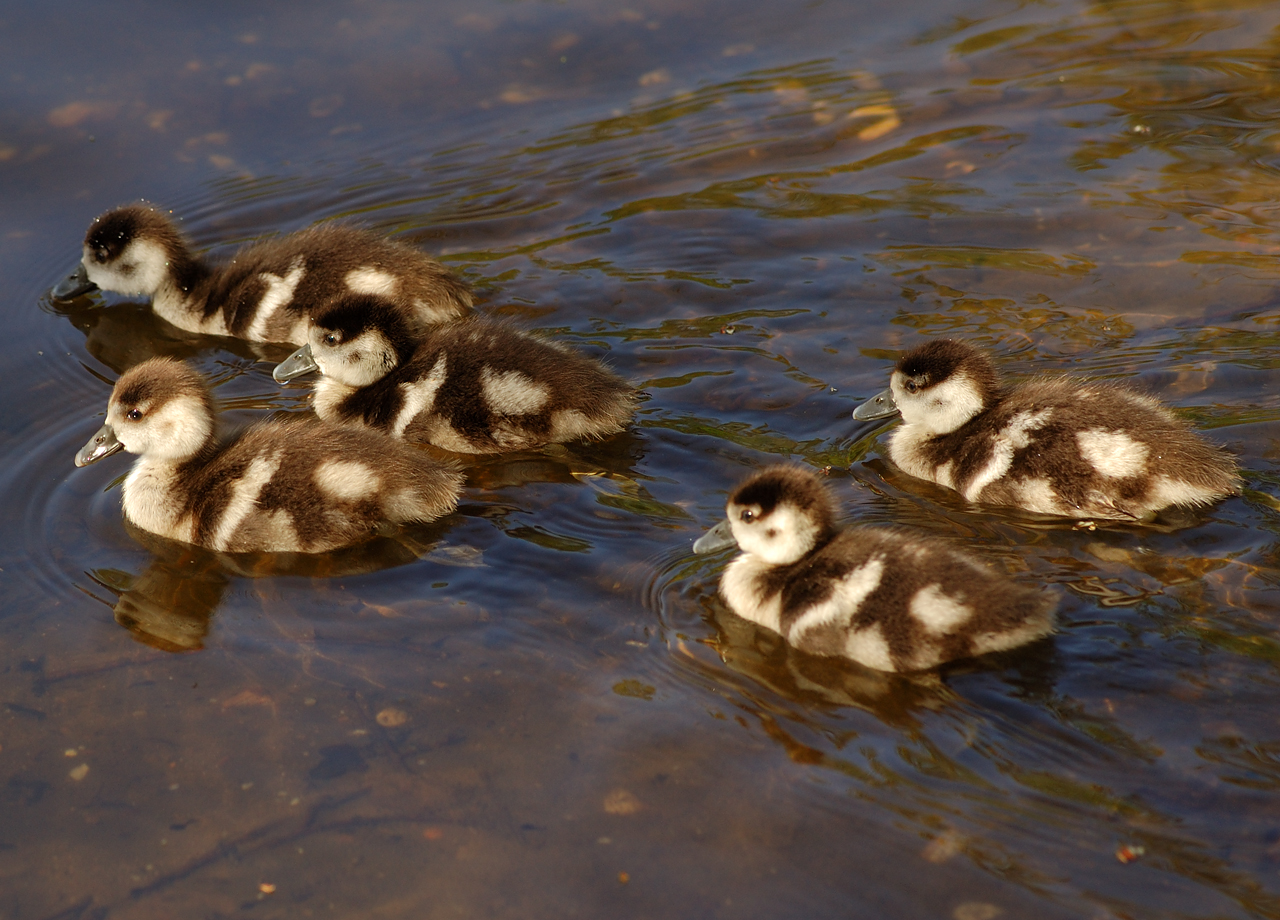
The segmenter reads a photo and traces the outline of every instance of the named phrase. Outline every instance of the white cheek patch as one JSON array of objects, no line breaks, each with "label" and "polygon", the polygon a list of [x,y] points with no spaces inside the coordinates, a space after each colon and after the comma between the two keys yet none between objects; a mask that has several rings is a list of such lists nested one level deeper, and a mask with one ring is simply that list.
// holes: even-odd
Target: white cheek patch
[{"label": "white cheek patch", "polygon": [[345,285],[354,293],[374,295],[391,296],[395,294],[399,285],[397,276],[370,266],[366,266],[348,272],[344,279]]},{"label": "white cheek patch", "polygon": [[102,289],[128,295],[153,296],[169,278],[168,256],[164,248],[152,241],[140,239],[129,244],[118,257],[106,265],[100,265],[93,260],[89,250],[86,246],[83,261],[88,279]]},{"label": "white cheek patch", "polygon": [[880,585],[884,570],[883,557],[875,557],[848,573],[836,583],[831,598],[814,606],[798,617],[791,626],[787,638],[794,645],[801,646],[806,631],[827,625],[846,626],[853,621],[865,599]]},{"label": "white cheek patch", "polygon": [[797,561],[813,548],[816,537],[816,529],[811,518],[791,505],[782,504],[777,506],[772,512],[748,523],[741,520],[741,506],[731,506],[728,511],[731,529],[741,549],[772,565],[785,565]]},{"label": "white cheek patch", "polygon": [[371,329],[338,346],[328,346],[323,343],[323,332],[318,330],[312,334],[312,355],[321,373],[353,388],[365,387],[382,378],[396,365],[395,352],[389,342],[379,331]]},{"label": "white cheek patch", "polygon": [[540,411],[548,402],[550,395],[546,386],[517,371],[496,373],[486,366],[481,372],[482,389],[485,400],[495,414],[504,415],[527,415]]},{"label": "white cheek patch", "polygon": [[283,277],[270,273],[260,273],[259,278],[266,284],[267,289],[260,300],[255,311],[254,319],[244,336],[248,339],[258,341],[264,340],[270,320],[283,307],[293,300],[295,290],[305,274],[305,260],[300,254],[291,263],[288,271]]},{"label": "white cheek patch", "polygon": [[905,377],[901,371],[895,371],[891,378],[891,389],[904,422],[919,425],[936,434],[944,434],[956,430],[984,409],[980,393],[970,377],[962,372],[914,394],[908,393],[904,387]]},{"label": "white cheek patch", "polygon": [[402,437],[409,423],[416,417],[433,409],[437,392],[446,379],[447,371],[447,355],[442,352],[426,377],[411,383],[404,383],[399,386],[403,396],[403,404],[393,423],[392,432],[395,437]]},{"label": "white cheek patch", "polygon": [[376,473],[366,465],[355,461],[327,460],[318,465],[313,475],[314,480],[322,492],[336,499],[344,501],[355,501],[371,497],[380,487],[380,480]]},{"label": "white cheek patch", "polygon": [[986,486],[1005,475],[1011,467],[1014,453],[1018,450],[1027,447],[1031,442],[1031,434],[1046,424],[1052,415],[1052,409],[1045,409],[1038,412],[1025,411],[1017,414],[1011,419],[1008,425],[993,437],[990,461],[965,485],[964,496],[974,502]]},{"label": "white cheek patch", "polygon": [[974,611],[968,606],[957,601],[943,592],[938,584],[933,584],[917,591],[909,603],[909,613],[932,635],[945,635],[953,632],[972,617]]},{"label": "white cheek patch", "polygon": [[1077,440],[1082,457],[1090,463],[1100,475],[1109,478],[1130,478],[1146,473],[1148,450],[1146,445],[1131,438],[1123,432],[1090,429],[1077,433]]},{"label": "white cheek patch", "polygon": [[247,469],[233,485],[231,497],[219,520],[210,545],[214,550],[225,551],[230,547],[237,530],[255,509],[262,490],[279,468],[283,452],[277,451],[270,455],[255,457]]},{"label": "white cheek patch", "polygon": [[862,629],[850,632],[845,645],[845,652],[848,657],[862,665],[884,671],[896,671],[889,646],[878,623]]},{"label": "white cheek patch", "polygon": [[[171,400],[145,413],[139,421],[131,421],[125,418],[113,424],[118,438],[129,452],[161,460],[182,460],[191,456],[203,446],[212,434],[212,423],[205,405],[196,398],[182,396]],[[117,418],[122,418],[118,406],[113,408]]]}]

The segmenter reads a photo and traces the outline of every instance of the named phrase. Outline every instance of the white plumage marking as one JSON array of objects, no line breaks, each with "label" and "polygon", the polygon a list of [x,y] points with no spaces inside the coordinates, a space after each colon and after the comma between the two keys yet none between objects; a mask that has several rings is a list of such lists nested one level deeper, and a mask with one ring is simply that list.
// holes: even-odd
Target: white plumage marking
[{"label": "white plumage marking", "polygon": [[848,657],[866,666],[885,671],[897,671],[888,644],[878,623],[859,630],[851,631],[847,637],[845,650]]},{"label": "white plumage marking", "polygon": [[401,383],[400,388],[403,395],[403,403],[392,427],[392,431],[395,437],[402,437],[410,421],[433,407],[437,392],[446,379],[447,371],[447,356],[442,352],[426,377],[411,383]]},{"label": "white plumage marking", "polygon": [[365,266],[348,272],[344,279],[346,285],[353,293],[387,296],[394,295],[398,287],[398,278],[394,275],[371,266]]},{"label": "white plumage marking", "polygon": [[211,542],[212,549],[223,551],[229,548],[237,529],[254,510],[262,490],[279,468],[282,457],[282,451],[276,451],[271,454],[254,458],[243,474],[232,486],[232,494],[219,520]]},{"label": "white plumage marking", "polygon": [[1029,511],[1047,514],[1062,514],[1062,508],[1059,499],[1050,482],[1046,478],[1024,480],[1018,484],[1019,505]]},{"label": "white plumage marking", "polygon": [[252,340],[260,340],[264,338],[269,321],[280,308],[292,301],[297,286],[305,275],[305,258],[301,254],[293,260],[288,271],[283,277],[263,271],[259,276],[267,286],[267,290],[259,302],[254,319],[245,337]]},{"label": "white plumage marking", "polygon": [[314,480],[320,489],[334,498],[345,501],[352,501],[366,498],[373,494],[380,486],[380,479],[370,467],[361,462],[342,460],[326,460],[317,466],[314,475]]},{"label": "white plumage marking", "polygon": [[1128,478],[1141,475],[1145,472],[1149,450],[1146,445],[1133,439],[1121,431],[1108,431],[1100,429],[1088,429],[1077,433],[1077,440],[1081,454],[1095,469],[1100,475],[1110,478]]},{"label": "white plumage marking", "polygon": [[911,615],[921,623],[927,631],[934,635],[942,635],[949,634],[972,617],[974,611],[970,607],[957,601],[942,591],[938,584],[931,584],[917,591],[910,601],[909,608]]},{"label": "white plumage marking", "polygon": [[780,613],[780,596],[776,594],[762,598],[759,586],[759,578],[770,570],[771,566],[753,554],[743,553],[733,560],[726,569],[721,581],[721,591],[730,608],[740,616],[781,634]]},{"label": "white plumage marking", "polygon": [[523,415],[537,413],[547,404],[550,395],[546,386],[518,371],[495,372],[486,366],[481,372],[481,381],[484,398],[495,413],[506,415]]},{"label": "white plumage marking", "polygon": [[821,626],[833,624],[843,626],[853,621],[863,601],[881,584],[884,568],[884,557],[875,557],[855,568],[835,583],[831,597],[825,601],[810,608],[793,622],[787,639],[794,645],[800,645],[807,631]]},{"label": "white plumage marking", "polygon": [[963,493],[971,502],[977,500],[983,489],[992,482],[1004,476],[1010,469],[1015,451],[1027,447],[1031,441],[1030,434],[1045,425],[1052,415],[1052,410],[1047,408],[1038,412],[1026,411],[1018,413],[1010,420],[1009,424],[992,438],[991,457],[986,466],[975,475],[966,486]]}]

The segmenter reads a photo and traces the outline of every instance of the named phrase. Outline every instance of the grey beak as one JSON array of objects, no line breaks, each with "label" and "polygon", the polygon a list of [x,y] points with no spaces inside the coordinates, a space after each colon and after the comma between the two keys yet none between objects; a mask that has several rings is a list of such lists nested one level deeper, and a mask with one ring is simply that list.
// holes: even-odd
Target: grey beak
[{"label": "grey beak", "polygon": [[894,400],[891,388],[887,389],[856,407],[852,414],[853,420],[864,421],[890,417],[896,415],[899,411]]},{"label": "grey beak", "polygon": [[709,554],[737,544],[732,532],[730,521],[725,519],[701,536],[693,545],[693,552],[700,554]]},{"label": "grey beak", "polygon": [[97,285],[89,280],[84,264],[80,263],[71,273],[55,285],[50,292],[51,299],[58,301],[69,301],[98,289]]},{"label": "grey beak", "polygon": [[309,343],[298,349],[275,368],[272,377],[278,383],[284,383],[319,369],[313,358]]},{"label": "grey beak", "polygon": [[80,467],[86,466],[122,450],[124,446],[117,438],[111,425],[107,422],[98,431],[77,453],[75,457],[75,466]]}]

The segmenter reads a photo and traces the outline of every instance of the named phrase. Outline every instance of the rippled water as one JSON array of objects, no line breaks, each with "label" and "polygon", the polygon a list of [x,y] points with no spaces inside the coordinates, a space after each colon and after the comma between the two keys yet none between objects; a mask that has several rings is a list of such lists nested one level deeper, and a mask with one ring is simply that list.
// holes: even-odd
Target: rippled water
[{"label": "rippled water", "polygon": [[[1280,159],[1280,9],[1249,2],[676,3],[372,3],[176,6],[136,3],[11,8],[0,19],[6,54],[0,124],[0,263],[7,317],[0,439],[0,916],[18,918],[297,916],[446,917],[1280,917],[1280,734],[1274,714],[1280,663],[1280,477],[1276,476]],[[483,308],[602,356],[647,394],[632,430],[607,442],[471,462],[462,508],[446,520],[328,558],[217,557],[128,531],[118,509],[122,458],[75,471],[71,456],[97,427],[114,377],[152,354],[187,356],[212,377],[232,421],[306,409],[306,389],[271,382],[282,349],[185,336],[119,297],[55,308],[43,294],[75,260],[86,223],[103,209],[143,197],[173,210],[197,244],[224,255],[248,238],[348,218],[434,251],[479,286]],[[882,387],[899,348],[947,332],[992,349],[1009,375],[1065,371],[1125,379],[1155,391],[1242,458],[1244,496],[1155,526],[1092,529],[970,509],[953,495],[905,478],[883,460],[883,430],[854,425],[851,407]],[[782,457],[826,468],[850,518],[910,525],[973,544],[1024,581],[1059,585],[1063,628],[1050,643],[916,677],[892,677],[798,654],[728,613],[714,593],[722,561],[689,552],[744,472]]]}]

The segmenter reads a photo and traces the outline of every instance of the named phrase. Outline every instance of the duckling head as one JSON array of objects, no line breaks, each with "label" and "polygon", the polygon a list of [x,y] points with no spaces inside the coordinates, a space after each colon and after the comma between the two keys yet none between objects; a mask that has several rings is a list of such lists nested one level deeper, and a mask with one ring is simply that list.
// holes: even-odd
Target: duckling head
[{"label": "duckling head", "polygon": [[186,245],[168,217],[155,209],[140,204],[108,211],[93,221],[86,234],[81,264],[74,273],[54,290],[53,296],[58,299],[69,299],[99,288],[127,295],[154,296],[167,282],[176,280],[180,288],[189,288],[179,276],[189,263]]},{"label": "duckling head", "polygon": [[997,400],[1000,393],[999,379],[988,358],[970,345],[956,340],[942,339],[930,341],[903,354],[897,363],[890,381],[892,400],[906,423],[919,425],[933,433],[944,434],[958,429]]},{"label": "duckling head", "polygon": [[355,294],[337,298],[312,313],[307,343],[278,366],[273,373],[274,380],[282,383],[316,370],[326,376],[353,389],[370,385],[410,358],[416,342],[403,308],[395,302],[377,295]]},{"label": "duckling head", "polygon": [[118,378],[109,401],[105,424],[76,456],[76,466],[85,466],[121,450],[164,461],[180,462],[196,455],[213,437],[214,419],[212,399],[202,378],[185,363],[169,358],[154,358],[134,367]]},{"label": "duckling head", "polygon": [[700,539],[693,548],[698,552],[710,552],[735,542],[743,552],[753,555],[769,565],[787,565],[798,561],[828,540],[835,532],[835,510],[832,498],[815,474],[801,467],[778,465],[769,467],[750,477],[733,492],[726,505],[727,520]]}]

